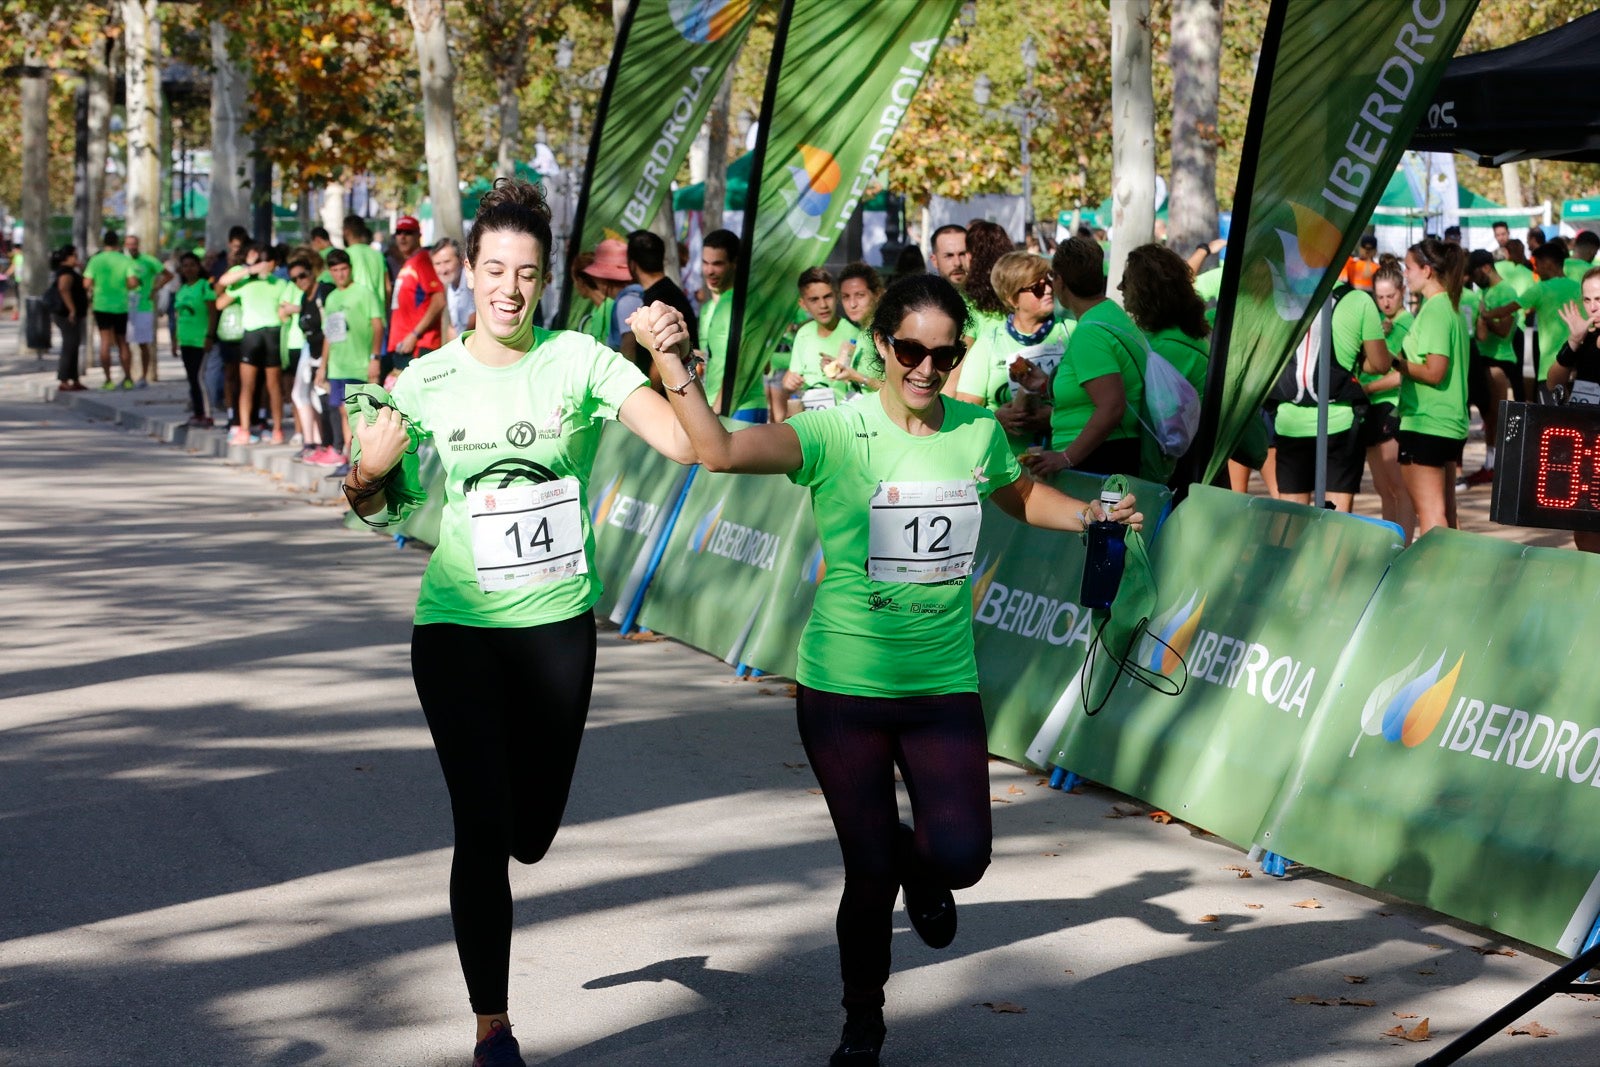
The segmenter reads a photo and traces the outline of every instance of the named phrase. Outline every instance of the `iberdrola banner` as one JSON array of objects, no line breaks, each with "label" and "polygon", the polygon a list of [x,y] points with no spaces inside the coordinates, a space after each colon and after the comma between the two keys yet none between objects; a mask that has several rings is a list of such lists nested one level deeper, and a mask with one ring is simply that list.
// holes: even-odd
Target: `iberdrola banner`
[{"label": "iberdrola banner", "polygon": [[621,234],[648,227],[671,190],[672,182],[686,159],[730,63],[735,58],[764,0],[632,0],[616,44],[600,105],[573,232],[579,236],[569,247],[569,255],[594,248],[608,230]]},{"label": "iberdrola banner", "polygon": [[1346,0],[1273,0],[1263,45],[1242,158],[1236,205],[1219,301],[1200,441],[1214,440],[1204,481],[1216,474],[1259,409],[1292,349],[1328,295],[1406,147],[1476,7],[1478,0]]},{"label": "iberdrola banner", "polygon": [[756,206],[745,215],[743,239],[747,254],[741,258],[729,359],[735,370],[724,381],[727,398],[747,396],[798,301],[795,280],[804,269],[824,262],[874,182],[888,147],[959,5],[959,0],[788,0],[778,27],[747,202]]}]

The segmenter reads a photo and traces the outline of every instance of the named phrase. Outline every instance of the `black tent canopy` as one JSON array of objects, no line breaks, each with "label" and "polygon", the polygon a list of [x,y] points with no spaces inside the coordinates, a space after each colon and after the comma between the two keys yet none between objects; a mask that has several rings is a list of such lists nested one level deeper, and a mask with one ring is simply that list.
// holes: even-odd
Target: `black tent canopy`
[{"label": "black tent canopy", "polygon": [[1600,14],[1598,10],[1538,36],[1495,50],[1458,57],[1447,67],[1433,102],[1412,136],[1411,147],[1420,151],[1457,152],[1474,158],[1482,167],[1535,158],[1576,162],[1600,162],[1600,90],[1594,77],[1600,56]]}]

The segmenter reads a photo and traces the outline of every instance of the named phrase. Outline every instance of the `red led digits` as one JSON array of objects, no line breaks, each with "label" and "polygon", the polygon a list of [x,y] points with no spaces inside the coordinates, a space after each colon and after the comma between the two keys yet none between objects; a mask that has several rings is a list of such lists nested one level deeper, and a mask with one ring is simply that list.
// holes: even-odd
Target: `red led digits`
[{"label": "red led digits", "polygon": [[[1535,499],[1538,506],[1559,509],[1570,509],[1576,507],[1586,486],[1582,476],[1582,466],[1586,451],[1583,434],[1571,427],[1546,427],[1540,437],[1535,492]],[[1552,457],[1552,442],[1558,439],[1571,443],[1571,459]],[[1564,489],[1563,495],[1556,497],[1549,494],[1552,481],[1557,489]]]}]

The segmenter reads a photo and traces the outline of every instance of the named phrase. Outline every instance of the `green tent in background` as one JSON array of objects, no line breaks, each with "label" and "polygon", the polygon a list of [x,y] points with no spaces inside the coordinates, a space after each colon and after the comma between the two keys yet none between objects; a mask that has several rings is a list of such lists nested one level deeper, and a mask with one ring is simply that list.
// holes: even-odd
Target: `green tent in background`
[{"label": "green tent in background", "polygon": [[[1389,181],[1369,222],[1370,226],[1403,226],[1414,225],[1424,217],[1420,212],[1421,208],[1402,169],[1397,169]],[[1474,193],[1464,186],[1458,185],[1458,208],[1497,209],[1502,206],[1493,201]]]},{"label": "green tent in background", "polygon": [[[1090,227],[1109,230],[1112,224],[1113,212],[1112,197],[1108,197],[1093,209],[1079,207],[1079,223]],[[1168,204],[1164,199],[1153,216],[1158,220],[1164,222],[1168,220]],[[1072,227],[1072,211],[1064,210],[1058,215],[1058,224],[1063,227]]]},{"label": "green tent in background", "polygon": [[[470,221],[475,216],[482,196],[492,188],[492,179],[479,176],[463,189],[461,196],[462,219]],[[517,161],[514,168],[515,176],[543,187],[543,177],[523,161]],[[418,218],[432,218],[431,204],[425,202],[419,209]]]},{"label": "green tent in background", "polygon": [[1595,220],[1600,218],[1600,197],[1595,198],[1573,199],[1564,202],[1561,209],[1561,220],[1571,225],[1576,229],[1590,228]]}]

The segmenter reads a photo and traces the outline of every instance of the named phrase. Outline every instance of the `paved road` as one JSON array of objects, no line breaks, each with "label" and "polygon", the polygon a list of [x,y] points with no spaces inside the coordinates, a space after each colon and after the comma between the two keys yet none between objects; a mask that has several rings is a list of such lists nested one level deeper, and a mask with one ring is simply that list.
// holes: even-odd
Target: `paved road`
[{"label": "paved road", "polygon": [[[470,1026],[447,917],[448,805],[407,675],[408,615],[423,556],[340,526],[339,512],[219,459],[203,459],[40,400],[37,364],[0,359],[0,469],[10,502],[0,524],[0,1064],[464,1065]],[[1441,1044],[1403,1045],[1381,1035],[1414,1013],[1447,1039],[1548,971],[1552,958],[1513,944],[1514,956],[1479,954],[1502,939],[1308,871],[1284,881],[1241,877],[1242,854],[1210,837],[1117,811],[1124,799],[1102,791],[1051,793],[1033,773],[993,763],[996,862],[981,885],[960,895],[962,933],[951,950],[930,952],[899,927],[885,1058],[887,1065],[1184,1064],[1405,1064]],[[604,633],[589,731],[565,828],[546,862],[512,872],[517,905],[511,1004],[530,1063],[704,1067],[825,1063],[839,1024],[831,919],[841,874],[829,824],[792,726],[792,703],[777,684],[733,682],[723,664],[671,642],[635,643]],[[1558,1037],[1497,1037],[1480,1059],[1501,1065],[1595,1062],[1600,1005],[1562,997],[1532,1015]],[[1296,1005],[1300,995],[1374,1000],[1374,1007]]]}]

